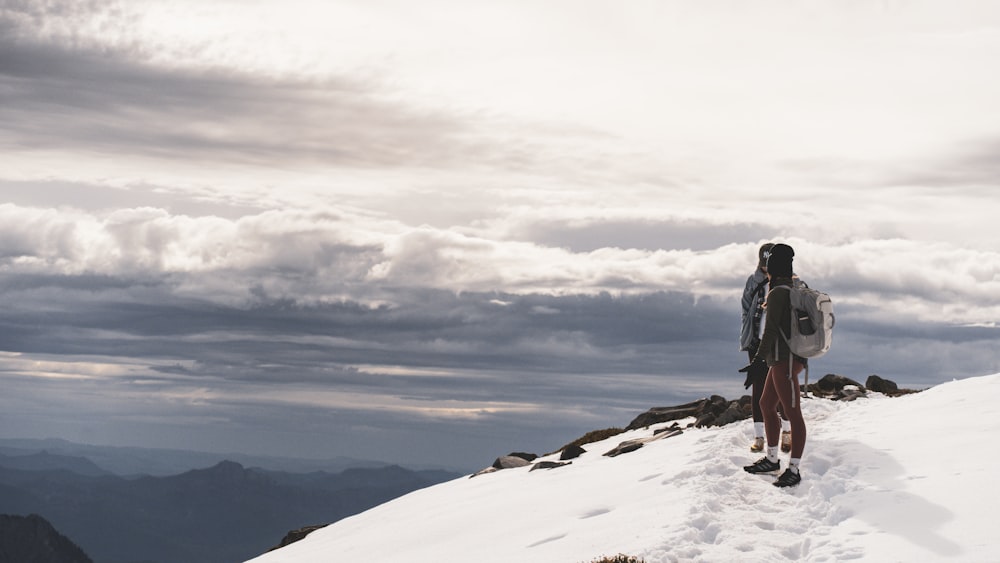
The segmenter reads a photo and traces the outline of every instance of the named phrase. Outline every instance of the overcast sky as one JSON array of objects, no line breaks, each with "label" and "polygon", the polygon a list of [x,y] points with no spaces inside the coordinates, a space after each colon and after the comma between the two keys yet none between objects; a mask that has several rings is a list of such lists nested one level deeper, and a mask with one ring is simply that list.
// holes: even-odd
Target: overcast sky
[{"label": "overcast sky", "polygon": [[645,409],[716,395],[742,395],[739,297],[761,242],[784,241],[796,248],[796,272],[833,296],[838,320],[833,351],[813,365],[812,378],[835,372],[861,381],[875,373],[912,387],[1000,371],[996,347],[1000,317],[1000,73],[1000,6],[994,2],[607,1],[203,0],[0,0],[0,428],[3,437],[59,437],[85,442],[320,457],[340,455],[475,469],[512,450],[551,451],[592,429],[624,425]]}]

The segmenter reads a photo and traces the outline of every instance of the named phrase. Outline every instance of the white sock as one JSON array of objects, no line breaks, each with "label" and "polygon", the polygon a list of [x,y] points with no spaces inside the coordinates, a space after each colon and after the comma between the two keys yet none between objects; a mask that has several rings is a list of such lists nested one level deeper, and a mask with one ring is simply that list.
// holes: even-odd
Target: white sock
[{"label": "white sock", "polygon": [[778,462],[778,446],[767,446],[767,457],[769,461],[774,462]]},{"label": "white sock", "polygon": [[799,474],[799,466],[802,458],[791,458],[789,462],[789,467],[794,473]]},{"label": "white sock", "polygon": [[781,424],[782,428],[782,432],[790,432],[790,421],[782,419]]},{"label": "white sock", "polygon": [[760,438],[764,437],[765,433],[765,426],[763,422],[755,422],[754,425],[755,437]]}]

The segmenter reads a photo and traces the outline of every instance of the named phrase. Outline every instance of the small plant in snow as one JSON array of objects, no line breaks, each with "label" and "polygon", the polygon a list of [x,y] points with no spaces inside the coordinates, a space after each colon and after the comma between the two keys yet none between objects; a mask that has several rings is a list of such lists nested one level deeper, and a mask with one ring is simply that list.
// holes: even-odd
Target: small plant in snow
[{"label": "small plant in snow", "polygon": [[636,557],[619,554],[614,556],[608,557],[606,556],[592,561],[592,563],[645,563],[645,561]]}]

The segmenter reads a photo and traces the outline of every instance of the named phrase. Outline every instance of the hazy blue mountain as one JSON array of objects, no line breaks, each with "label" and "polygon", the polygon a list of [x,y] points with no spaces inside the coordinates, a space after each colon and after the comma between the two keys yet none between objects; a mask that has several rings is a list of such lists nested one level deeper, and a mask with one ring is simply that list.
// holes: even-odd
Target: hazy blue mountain
[{"label": "hazy blue mountain", "polygon": [[260,467],[268,470],[304,473],[319,471],[337,472],[356,467],[383,467],[391,464],[379,461],[358,459],[340,456],[323,459],[305,459],[275,456],[265,456],[236,453],[214,453],[173,449],[104,446],[80,444],[58,439],[0,439],[0,454],[7,456],[21,456],[46,452],[53,455],[86,458],[102,469],[120,476],[150,475],[155,476],[168,476],[199,468],[210,467],[224,460],[235,461],[246,467]]},{"label": "hazy blue mountain", "polygon": [[165,477],[146,476],[129,478],[115,475],[84,475],[65,469],[29,470],[0,467],[0,514],[40,514],[84,549],[96,563],[237,563],[264,552],[288,531],[301,526],[329,523],[367,509],[418,488],[454,478],[459,475],[440,471],[413,471],[395,466],[347,470],[339,473],[317,472],[306,474],[249,469],[231,460],[210,467]]},{"label": "hazy blue mountain", "polygon": [[12,456],[0,454],[0,467],[32,471],[53,470],[65,470],[82,475],[95,476],[107,475],[111,473],[97,465],[87,458],[78,456],[69,456],[50,453],[46,450],[42,452]]}]

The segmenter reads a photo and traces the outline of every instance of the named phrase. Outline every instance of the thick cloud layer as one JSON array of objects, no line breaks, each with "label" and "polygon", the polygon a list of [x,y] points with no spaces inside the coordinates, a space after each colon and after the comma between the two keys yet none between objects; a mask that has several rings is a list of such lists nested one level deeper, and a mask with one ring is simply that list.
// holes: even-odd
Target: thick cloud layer
[{"label": "thick cloud layer", "polygon": [[[80,211],[43,210],[2,205],[2,340],[4,377],[17,382],[7,400],[13,414],[24,408],[16,403],[43,391],[63,399],[33,410],[67,423],[81,424],[73,390],[82,386],[101,398],[85,401],[91,418],[102,419],[102,409],[148,433],[209,419],[224,425],[271,425],[246,413],[289,409],[310,420],[339,416],[378,434],[409,420],[417,428],[464,428],[475,436],[492,426],[549,425],[556,416],[567,426],[617,424],[647,406],[685,401],[709,393],[742,394],[737,369],[746,358],[736,350],[739,293],[757,244],[731,244],[705,252],[604,249],[581,253],[520,241],[489,241],[428,228],[410,229],[390,222],[363,232],[349,214],[274,212],[232,220],[175,216],[156,209],[119,210],[101,217]],[[873,372],[915,387],[998,367],[989,343],[996,337],[994,304],[981,302],[994,293],[1000,256],[897,240],[864,242],[830,247],[795,241],[802,276],[835,295],[838,316],[837,347],[813,368],[862,378]],[[558,425],[539,437],[554,445],[563,431]],[[45,386],[29,391],[30,381],[40,379]]]},{"label": "thick cloud layer", "polygon": [[996,76],[992,71],[1000,44],[990,33],[965,33],[1000,17],[985,7],[904,9],[840,8],[820,18],[795,10],[730,12],[588,2],[588,11],[518,2],[486,7],[442,1],[432,9],[399,2],[278,3],[34,2],[0,0],[0,376],[0,420],[7,435],[66,437],[96,442],[427,461],[474,467],[506,450],[554,448],[595,427],[625,424],[639,410],[713,394],[740,395],[745,354],[737,350],[740,292],[764,240],[794,245],[798,274],[833,296],[838,318],[834,349],[813,368],[862,379],[873,372],[917,388],[962,376],[1000,371],[993,348],[1000,314],[1000,255],[995,224]]}]

